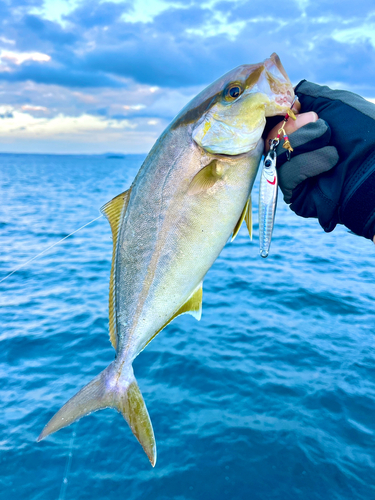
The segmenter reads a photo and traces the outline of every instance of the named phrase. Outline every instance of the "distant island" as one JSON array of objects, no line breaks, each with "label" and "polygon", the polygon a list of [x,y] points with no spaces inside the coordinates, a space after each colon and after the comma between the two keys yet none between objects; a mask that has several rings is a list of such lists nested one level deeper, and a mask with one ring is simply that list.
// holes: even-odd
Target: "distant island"
[{"label": "distant island", "polygon": [[109,159],[124,159],[125,157],[124,155],[116,154],[110,154],[112,155],[107,155],[106,158]]}]

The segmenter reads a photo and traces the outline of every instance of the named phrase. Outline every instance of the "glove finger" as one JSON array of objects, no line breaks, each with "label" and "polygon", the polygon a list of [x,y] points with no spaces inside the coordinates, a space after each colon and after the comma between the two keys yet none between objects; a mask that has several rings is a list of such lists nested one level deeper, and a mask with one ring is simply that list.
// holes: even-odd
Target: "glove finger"
[{"label": "glove finger", "polygon": [[292,193],[296,186],[308,178],[316,176],[333,168],[337,163],[339,159],[338,153],[335,147],[331,146],[327,146],[320,149],[312,151],[292,157],[290,161],[285,162],[278,170],[279,185],[284,195],[284,199],[287,204],[291,202]]},{"label": "glove finger", "polygon": [[[331,136],[331,130],[328,124],[325,120],[319,119],[315,122],[310,122],[289,135],[289,140],[292,147],[293,148],[292,157],[322,148],[329,145]],[[283,142],[281,139],[276,151],[278,159],[278,166],[283,164],[287,159],[287,151],[283,146]]]}]

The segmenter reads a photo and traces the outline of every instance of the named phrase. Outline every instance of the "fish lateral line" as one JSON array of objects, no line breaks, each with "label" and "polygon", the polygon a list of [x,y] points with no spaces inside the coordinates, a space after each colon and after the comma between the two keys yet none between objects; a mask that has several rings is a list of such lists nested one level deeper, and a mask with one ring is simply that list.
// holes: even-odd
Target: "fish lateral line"
[{"label": "fish lateral line", "polygon": [[46,253],[51,249],[64,241],[74,234],[101,218],[103,217],[103,213],[101,215],[87,223],[82,226],[63,238],[48,247],[38,254],[27,261],[23,263],[11,271],[10,273],[0,280],[0,284],[1,283],[7,279],[19,270],[23,268],[28,264],[35,260]]}]

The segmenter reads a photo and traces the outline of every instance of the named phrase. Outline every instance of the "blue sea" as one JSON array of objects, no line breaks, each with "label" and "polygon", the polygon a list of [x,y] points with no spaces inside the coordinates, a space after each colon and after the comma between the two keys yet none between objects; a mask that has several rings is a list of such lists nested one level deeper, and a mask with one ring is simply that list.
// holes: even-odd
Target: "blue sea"
[{"label": "blue sea", "polygon": [[[295,217],[280,197],[270,257],[263,259],[258,254],[258,225],[254,223],[254,240],[250,242],[245,225],[233,243],[229,242],[204,280],[203,315],[200,322],[187,315],[174,320],[137,358],[133,367],[153,423],[158,449],[158,459],[154,470],[121,415],[112,409],[96,412],[37,444],[36,438],[52,415],[72,396],[111,362],[115,354],[108,337],[108,290],[112,245],[109,225],[103,217],[26,266],[0,284],[0,499],[30,500],[222,500],[370,500],[375,498],[375,245],[340,228],[326,235],[315,221]],[[0,161],[0,277],[97,216],[102,205],[128,187],[145,157],[65,156],[1,154]],[[254,189],[254,217],[256,221],[258,183]]]}]

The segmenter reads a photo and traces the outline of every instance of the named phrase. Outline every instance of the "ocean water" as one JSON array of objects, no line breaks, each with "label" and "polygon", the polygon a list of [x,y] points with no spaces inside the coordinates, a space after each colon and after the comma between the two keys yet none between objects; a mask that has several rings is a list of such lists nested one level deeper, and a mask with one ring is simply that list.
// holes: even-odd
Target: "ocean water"
[{"label": "ocean water", "polygon": [[[340,228],[326,235],[314,220],[298,219],[280,200],[270,257],[262,260],[258,254],[257,223],[253,243],[249,239],[244,226],[235,241],[227,246],[205,278],[202,321],[183,315],[167,327],[137,358],[133,367],[153,423],[158,449],[158,460],[154,470],[120,414],[110,409],[95,413],[37,444],[36,438],[52,415],[72,396],[115,358],[108,336],[108,285],[112,245],[109,225],[103,217],[0,284],[0,499],[99,500],[138,499],[208,500],[233,499],[270,500],[366,500],[375,499],[375,279],[374,275],[375,245]],[[0,155],[0,277],[98,215],[100,206],[129,186],[144,157],[110,158],[91,156]],[[255,213],[258,184],[254,190]]]}]

